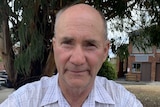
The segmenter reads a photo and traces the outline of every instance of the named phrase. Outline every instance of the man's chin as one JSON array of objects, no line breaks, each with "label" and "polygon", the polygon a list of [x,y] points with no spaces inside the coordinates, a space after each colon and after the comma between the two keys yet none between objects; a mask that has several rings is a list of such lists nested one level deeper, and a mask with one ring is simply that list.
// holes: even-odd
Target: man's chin
[{"label": "man's chin", "polygon": [[86,87],[87,83],[87,81],[78,79],[72,79],[74,80],[70,81],[69,85],[70,83],[70,87],[75,88],[81,88]]}]

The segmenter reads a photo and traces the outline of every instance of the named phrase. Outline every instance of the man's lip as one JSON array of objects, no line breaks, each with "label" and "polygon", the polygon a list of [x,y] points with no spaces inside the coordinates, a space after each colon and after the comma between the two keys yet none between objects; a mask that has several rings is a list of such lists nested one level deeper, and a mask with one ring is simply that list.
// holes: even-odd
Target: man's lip
[{"label": "man's lip", "polygon": [[89,71],[87,70],[67,70],[67,71],[75,73],[81,73]]},{"label": "man's lip", "polygon": [[77,71],[75,70],[70,70],[68,71],[77,73],[86,72],[86,70]]}]

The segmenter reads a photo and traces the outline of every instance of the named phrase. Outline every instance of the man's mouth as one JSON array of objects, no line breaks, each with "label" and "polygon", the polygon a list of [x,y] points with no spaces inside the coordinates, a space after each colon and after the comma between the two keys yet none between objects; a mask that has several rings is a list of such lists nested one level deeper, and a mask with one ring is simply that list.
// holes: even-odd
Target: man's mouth
[{"label": "man's mouth", "polygon": [[85,70],[81,71],[70,71],[76,73],[82,73],[87,71]]},{"label": "man's mouth", "polygon": [[78,70],[68,69],[65,71],[77,74],[81,74],[89,71],[85,69],[83,70]]}]

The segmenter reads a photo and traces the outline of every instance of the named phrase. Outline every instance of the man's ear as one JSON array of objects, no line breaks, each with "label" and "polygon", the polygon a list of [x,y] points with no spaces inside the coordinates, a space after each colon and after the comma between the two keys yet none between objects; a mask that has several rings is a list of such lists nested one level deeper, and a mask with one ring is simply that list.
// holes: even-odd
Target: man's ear
[{"label": "man's ear", "polygon": [[105,62],[105,61],[108,56],[109,48],[110,48],[110,44],[109,40],[106,40],[104,46],[104,57],[103,62]]}]

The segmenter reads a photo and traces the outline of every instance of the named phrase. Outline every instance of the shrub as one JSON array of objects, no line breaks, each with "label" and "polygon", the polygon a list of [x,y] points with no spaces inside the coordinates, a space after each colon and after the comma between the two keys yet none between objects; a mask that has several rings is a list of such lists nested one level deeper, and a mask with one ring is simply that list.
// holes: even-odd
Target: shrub
[{"label": "shrub", "polygon": [[100,76],[106,77],[107,79],[111,80],[115,80],[117,78],[117,74],[116,70],[113,65],[113,64],[109,62],[106,60],[103,64],[100,70],[97,75]]},{"label": "shrub", "polygon": [[0,62],[2,62],[3,61],[1,56],[0,58]]}]

